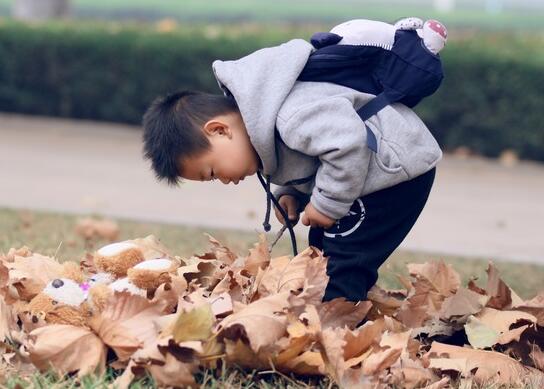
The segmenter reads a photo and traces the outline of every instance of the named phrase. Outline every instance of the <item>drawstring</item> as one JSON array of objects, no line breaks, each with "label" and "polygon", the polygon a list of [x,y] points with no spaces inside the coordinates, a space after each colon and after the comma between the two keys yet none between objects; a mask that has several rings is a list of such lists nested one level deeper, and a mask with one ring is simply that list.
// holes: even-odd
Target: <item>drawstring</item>
[{"label": "drawstring", "polygon": [[[298,255],[296,237],[291,223],[285,210],[282,208],[277,200],[270,190],[270,175],[267,175],[266,183],[260,172],[257,172],[257,175],[261,184],[265,190],[267,194],[267,208],[264,222],[263,223],[264,230],[267,232],[270,231],[271,227],[269,222],[270,218],[271,206],[271,201],[272,201],[281,214],[285,221],[286,225],[289,230],[293,252],[294,257]],[[284,230],[284,228],[281,229]]]},{"label": "drawstring", "polygon": [[270,181],[270,175],[267,175],[267,177],[265,189],[267,196],[267,206],[265,218],[263,225],[265,232],[269,232],[271,230],[271,226],[269,222],[270,218],[271,208],[271,202]]}]

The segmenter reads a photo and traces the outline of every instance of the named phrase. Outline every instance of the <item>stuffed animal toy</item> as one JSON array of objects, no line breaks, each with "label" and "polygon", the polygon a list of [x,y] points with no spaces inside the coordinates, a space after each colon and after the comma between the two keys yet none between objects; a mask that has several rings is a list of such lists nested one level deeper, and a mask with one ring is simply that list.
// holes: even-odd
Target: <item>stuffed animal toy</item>
[{"label": "stuffed animal toy", "polygon": [[142,251],[136,244],[129,242],[118,242],[103,247],[97,251],[94,257],[95,266],[102,272],[111,274],[116,279],[126,277],[128,269],[143,261],[145,259]]},{"label": "stuffed animal toy", "polygon": [[[99,272],[91,275],[86,282],[81,284],[84,295],[88,300],[88,304],[93,312],[100,311],[114,291],[124,291],[145,297],[153,293],[161,284],[169,282],[176,272],[180,265],[179,261],[166,256],[161,258],[153,258],[161,253],[167,255],[153,236],[144,239],[114,243],[103,247],[94,254],[94,263]],[[152,258],[146,260],[146,256]]]},{"label": "stuffed animal toy", "polygon": [[90,314],[90,309],[86,302],[86,295],[78,283],[71,279],[65,278],[58,278],[49,282],[44,289],[29,302],[23,309],[23,314],[28,314],[32,317],[32,321],[36,322],[40,319],[44,319],[46,323],[53,324],[69,324],[77,326],[86,326],[86,321]]},{"label": "stuffed animal toy", "polygon": [[337,44],[378,46],[390,50],[395,42],[395,36],[396,30],[416,30],[417,34],[421,37],[427,49],[436,55],[444,48],[447,40],[447,31],[444,25],[435,20],[428,20],[424,23],[420,18],[411,17],[402,19],[397,22],[393,25],[385,22],[362,19],[357,19],[345,22],[334,27],[330,32],[343,37]]},{"label": "stuffed animal toy", "polygon": [[152,259],[141,262],[129,269],[127,273],[129,281],[137,287],[149,291],[153,291],[157,289],[159,285],[166,283],[171,281],[171,277],[176,274],[176,271],[180,265],[177,261],[166,258],[161,258],[159,259]]}]

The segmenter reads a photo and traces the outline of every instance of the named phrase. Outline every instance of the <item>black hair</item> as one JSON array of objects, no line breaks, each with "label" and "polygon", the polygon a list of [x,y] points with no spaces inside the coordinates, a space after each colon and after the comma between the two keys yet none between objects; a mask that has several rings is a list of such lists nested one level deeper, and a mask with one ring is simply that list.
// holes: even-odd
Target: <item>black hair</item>
[{"label": "black hair", "polygon": [[211,144],[202,130],[203,125],[214,116],[235,112],[239,112],[236,102],[231,96],[216,95],[195,91],[178,91],[157,98],[153,101],[143,116],[143,128],[144,158],[151,160],[152,167],[158,180],[166,179],[169,185],[176,185],[181,182],[178,169],[179,158],[192,157],[211,149]]}]

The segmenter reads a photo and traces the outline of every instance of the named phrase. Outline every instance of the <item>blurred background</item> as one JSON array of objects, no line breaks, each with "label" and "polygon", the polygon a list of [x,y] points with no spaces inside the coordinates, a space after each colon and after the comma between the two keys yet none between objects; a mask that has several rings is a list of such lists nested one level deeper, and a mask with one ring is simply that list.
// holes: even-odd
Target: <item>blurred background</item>
[{"label": "blurred background", "polygon": [[[441,54],[446,76],[440,90],[415,108],[446,152],[427,206],[397,255],[415,254],[417,258],[475,258],[544,264],[544,103],[544,0],[297,0],[226,0],[0,0],[0,252],[25,243],[69,257],[81,249],[71,230],[77,215],[115,218],[122,226],[123,235],[159,233],[188,254],[205,246],[202,231],[212,231],[242,249],[256,240],[255,230],[262,230],[266,196],[255,176],[235,187],[212,183],[189,182],[176,189],[157,183],[141,154],[141,116],[154,97],[178,89],[196,89],[220,94],[210,67],[214,59],[236,59],[263,47],[276,45],[293,38],[309,39],[315,31],[329,31],[335,24],[358,17],[392,22],[407,16],[438,19],[447,25],[449,42]],[[298,225],[299,246],[305,248],[307,229]],[[280,251],[290,252],[287,233],[279,243]]]}]

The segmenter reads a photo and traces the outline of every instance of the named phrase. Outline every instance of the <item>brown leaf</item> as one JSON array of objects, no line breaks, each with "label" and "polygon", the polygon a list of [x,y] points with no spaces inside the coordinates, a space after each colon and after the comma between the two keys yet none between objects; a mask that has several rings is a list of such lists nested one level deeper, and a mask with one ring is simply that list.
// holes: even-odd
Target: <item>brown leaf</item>
[{"label": "brown leaf", "polygon": [[344,338],[346,345],[343,352],[343,356],[345,360],[352,359],[368,351],[373,344],[378,345],[380,341],[385,328],[385,323],[383,319],[373,321],[369,321],[365,323],[360,327],[353,331],[346,331]]},{"label": "brown leaf", "polygon": [[348,342],[345,340],[346,334],[349,330],[346,328],[337,328],[329,328],[325,329],[321,332],[319,341],[322,346],[321,351],[327,372],[336,382],[341,382],[346,372],[349,367],[346,364],[344,353],[344,348]]},{"label": "brown leaf", "polygon": [[409,357],[407,353],[401,353],[399,360],[391,367],[390,371],[392,376],[392,380],[391,384],[404,388],[409,389],[421,388],[425,384],[438,380],[438,377],[429,369],[424,368],[421,361],[419,359],[413,360]]},{"label": "brown leaf", "polygon": [[[503,354],[497,352],[471,349],[471,348],[449,345],[437,342],[433,342],[429,351],[425,354],[424,359],[433,366],[443,370],[442,364],[446,363],[452,364],[443,360],[437,361],[432,361],[432,359],[453,359],[466,360],[466,365],[461,366],[465,372],[471,372],[475,370],[474,377],[477,383],[489,385],[494,382],[507,385],[512,383],[521,382],[534,372],[513,359]],[[456,367],[448,365],[448,369],[456,369]]]},{"label": "brown leaf", "polygon": [[58,325],[54,324],[45,326],[34,330],[30,333],[31,341],[29,349],[30,359],[35,366],[42,371],[46,371],[51,367],[57,372],[61,374],[78,371],[78,375],[82,376],[96,371],[101,373],[105,370],[106,352],[106,348],[100,339],[90,330],[82,327],[77,327],[69,325]]},{"label": "brown leaf", "polygon": [[135,244],[140,249],[143,254],[145,260],[164,258],[172,258],[168,249],[162,244],[158,238],[153,235],[149,235],[144,238],[140,238],[126,241],[126,242]]},{"label": "brown leaf", "polygon": [[410,291],[407,299],[402,305],[395,317],[399,319],[402,323],[411,328],[417,328],[422,326],[426,320],[438,316],[445,298],[452,296],[458,289],[460,284],[460,280],[459,276],[450,265],[445,264],[444,261],[435,261],[422,264],[408,264],[409,273],[414,277],[413,287]]},{"label": "brown leaf", "polygon": [[528,327],[528,325],[512,329],[509,328],[519,321],[527,323],[536,323],[536,318],[530,314],[520,311],[501,311],[491,308],[484,308],[476,317],[464,326],[467,333],[469,341],[473,347],[481,348],[490,347],[496,344],[506,344],[514,340],[519,340],[521,335]]},{"label": "brown leaf", "polygon": [[290,305],[288,299],[290,294],[289,290],[278,294],[271,295],[256,301],[246,306],[240,310],[226,317],[219,325],[219,330],[223,338],[234,340],[241,339],[249,342],[251,349],[255,352],[259,352],[259,348],[272,344],[283,336],[286,330],[287,321],[285,311]]},{"label": "brown leaf", "polygon": [[402,305],[395,317],[405,325],[411,328],[417,328],[422,326],[427,320],[438,316],[445,297],[433,287],[432,283],[425,279],[418,279],[414,285],[414,289],[412,289],[408,298]]},{"label": "brown leaf", "polygon": [[120,230],[119,225],[115,221],[107,219],[102,220],[91,218],[82,218],[77,221],[75,228],[76,234],[86,240],[104,239],[111,242],[115,241],[119,238]]},{"label": "brown leaf", "polygon": [[308,257],[306,256],[307,250],[301,253],[292,259],[288,256],[279,257],[271,259],[270,264],[265,270],[258,287],[259,295],[263,297],[269,296],[286,290],[301,291],[304,284],[304,276],[307,265]]},{"label": "brown leaf", "polygon": [[261,349],[258,353],[255,353],[250,346],[240,339],[232,340],[224,339],[226,357],[228,365],[237,365],[246,368],[264,370],[271,368],[270,362],[273,358],[273,354],[265,348]]},{"label": "brown leaf", "polygon": [[[130,367],[133,374],[145,369],[149,372],[159,387],[180,387],[195,386],[194,375],[198,368],[198,362],[197,355],[199,348],[199,342],[186,342],[178,344],[172,342],[172,338],[163,338],[143,349],[137,351],[133,356],[133,360]],[[125,384],[133,378],[130,376],[123,380]]]},{"label": "brown leaf", "polygon": [[138,349],[153,343],[158,336],[158,330],[155,321],[160,315],[163,310],[162,304],[154,304],[143,297],[131,294],[127,292],[115,292],[103,311],[89,319],[89,325],[107,345],[115,351],[120,360],[126,360]]},{"label": "brown leaf", "polygon": [[381,372],[395,363],[400,356],[402,349],[388,348],[379,352],[370,354],[368,358],[364,361],[362,371],[366,375],[375,375]]},{"label": "brown leaf", "polygon": [[447,377],[443,377],[438,381],[434,383],[428,385],[421,389],[443,389],[449,387],[449,384],[450,378],[446,376]]},{"label": "brown leaf", "polygon": [[317,351],[312,351],[308,350],[287,361],[283,364],[276,365],[277,368],[284,371],[302,375],[325,375],[325,368],[323,359],[321,353]]},{"label": "brown leaf", "polygon": [[520,310],[531,314],[537,318],[537,322],[539,326],[544,327],[544,291],[541,291],[538,295],[533,298],[515,306],[515,310]]},{"label": "brown leaf", "polygon": [[179,297],[184,294],[187,288],[187,283],[185,279],[176,275],[172,275],[170,281],[164,284],[161,284],[154,293],[152,303],[164,303],[164,309],[163,314],[168,314],[174,312],[178,302]]},{"label": "brown leaf", "polygon": [[420,279],[426,280],[431,284],[433,289],[446,298],[456,292],[460,285],[460,279],[458,273],[454,270],[452,266],[447,264],[443,261],[434,261],[421,264],[407,264],[409,273],[416,278],[416,282]]},{"label": "brown leaf", "polygon": [[12,310],[6,303],[0,295],[0,342],[4,342],[5,338],[11,338],[12,331],[18,331],[17,320],[16,316]]},{"label": "brown leaf", "polygon": [[259,242],[255,244],[253,248],[249,250],[249,255],[245,258],[243,267],[250,275],[256,276],[259,269],[265,269],[270,262],[270,254],[268,249],[268,245],[265,234],[261,233],[259,236]]},{"label": "brown leaf", "polygon": [[9,270],[9,283],[15,287],[21,300],[29,301],[38,294],[40,293],[47,283],[62,276],[63,268],[61,264],[52,258],[36,254],[29,257],[15,257],[13,262],[5,263]]},{"label": "brown leaf", "polygon": [[326,271],[327,267],[327,259],[323,257],[323,252],[319,250],[315,250],[309,254],[312,259],[306,269],[303,290],[298,296],[300,300],[306,304],[318,305],[322,302],[329,279]]},{"label": "brown leaf", "polygon": [[187,282],[194,280],[200,285],[207,288],[212,289],[220,282],[226,272],[222,270],[225,266],[222,262],[215,260],[201,259],[197,257],[193,257],[182,260],[185,264],[177,269],[177,274],[187,280]]},{"label": "brown leaf", "polygon": [[238,257],[238,255],[234,253],[228,248],[222,244],[216,239],[209,234],[208,233],[204,233],[205,236],[207,236],[212,246],[212,251],[206,253],[202,255],[196,256],[202,259],[216,259],[227,265],[231,265],[235,262]]},{"label": "brown leaf", "polygon": [[373,320],[384,315],[394,316],[402,305],[403,301],[395,297],[391,296],[388,292],[377,285],[375,285],[367,292],[367,299],[372,302],[372,309],[370,314],[369,319]]},{"label": "brown leaf", "polygon": [[469,315],[478,313],[484,308],[489,298],[487,296],[483,296],[475,292],[465,288],[459,288],[455,294],[445,299],[440,310],[440,317],[444,319],[451,319],[453,316],[457,322],[465,322]]},{"label": "brown leaf", "polygon": [[321,321],[322,328],[333,327],[342,327],[346,326],[351,329],[354,329],[366,316],[372,307],[372,302],[368,301],[361,301],[356,303],[349,301],[342,297],[321,303],[317,306],[318,313]]},{"label": "brown leaf", "polygon": [[173,337],[177,343],[181,342],[199,340],[206,340],[211,336],[212,330],[215,320],[210,304],[204,304],[187,311],[183,311],[179,312],[172,330]]},{"label": "brown leaf", "polygon": [[519,297],[500,277],[498,270],[490,260],[487,270],[486,270],[488,277],[486,288],[486,293],[490,298],[487,304],[488,307],[499,309],[508,308],[518,305],[522,305],[523,301]]}]

